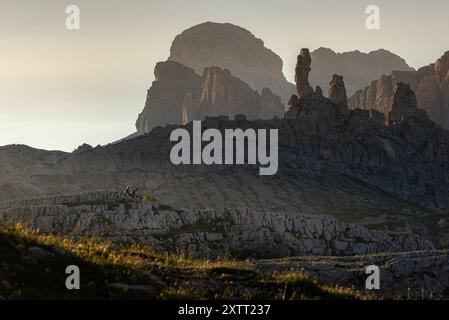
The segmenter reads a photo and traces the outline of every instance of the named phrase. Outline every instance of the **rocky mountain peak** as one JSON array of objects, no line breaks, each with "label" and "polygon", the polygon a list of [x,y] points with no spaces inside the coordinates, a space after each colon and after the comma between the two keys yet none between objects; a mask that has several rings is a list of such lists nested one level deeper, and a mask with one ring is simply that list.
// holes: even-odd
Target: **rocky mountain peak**
[{"label": "rocky mountain peak", "polygon": [[213,66],[217,66],[221,68],[230,70],[231,74],[245,82],[253,89],[260,92],[264,87],[270,88],[272,92],[280,96],[285,105],[290,95],[294,90],[294,86],[288,82],[282,72],[283,63],[280,57],[265,46],[263,41],[244,28],[228,23],[221,23],[207,22],[191,27],[176,36],[171,46],[169,60],[178,62],[193,69],[199,74],[203,74],[203,69]]}]

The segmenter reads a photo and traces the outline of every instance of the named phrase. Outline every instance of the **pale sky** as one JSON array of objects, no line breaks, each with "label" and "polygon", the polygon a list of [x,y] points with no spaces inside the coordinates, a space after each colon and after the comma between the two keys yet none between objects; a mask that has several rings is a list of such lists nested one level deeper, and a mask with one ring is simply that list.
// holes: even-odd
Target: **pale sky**
[{"label": "pale sky", "polygon": [[[167,60],[172,39],[186,28],[208,21],[233,23],[245,28],[264,41],[266,45],[284,60],[284,73],[289,80],[293,80],[295,58],[301,47],[307,47],[313,50],[323,45],[339,52],[357,50],[367,52],[381,48],[389,50],[401,56],[412,66],[416,68],[433,62],[449,49],[449,39],[447,35],[449,28],[449,0],[406,1],[342,0],[319,1],[283,0],[272,1],[256,0],[72,0],[0,0],[0,145],[19,143],[45,149],[71,151],[84,142],[92,145],[105,144],[121,138],[135,131],[134,123],[145,102],[146,91],[154,79],[153,69],[156,62]],[[70,31],[65,28],[65,7],[71,4],[79,5],[81,13],[81,31]],[[381,12],[381,30],[372,31],[365,29],[365,8],[371,4],[379,5]]]}]

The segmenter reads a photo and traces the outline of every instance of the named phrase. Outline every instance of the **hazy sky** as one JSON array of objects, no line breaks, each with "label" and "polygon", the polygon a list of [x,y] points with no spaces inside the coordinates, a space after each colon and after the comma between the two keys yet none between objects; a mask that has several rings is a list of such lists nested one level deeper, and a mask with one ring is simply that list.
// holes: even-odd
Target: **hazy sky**
[{"label": "hazy sky", "polygon": [[[107,143],[121,138],[135,131],[134,123],[145,102],[146,91],[154,79],[153,70],[155,63],[167,59],[172,39],[184,29],[206,21],[228,22],[240,25],[265,41],[266,46],[281,56],[284,62],[284,73],[289,80],[293,79],[295,58],[300,48],[307,46],[312,50],[323,45],[339,52],[358,49],[364,52],[384,48],[402,56],[414,68],[433,62],[449,49],[448,26],[449,0],[408,1],[324,1],[278,0],[274,1],[230,0],[217,1],[211,0],[72,0],[0,0],[0,145],[21,143],[40,148],[70,151],[84,142],[94,145]],[[81,31],[70,31],[65,28],[65,7],[71,4],[79,5],[81,12]],[[371,4],[379,5],[381,12],[381,30],[370,31],[365,28],[365,7]]]}]

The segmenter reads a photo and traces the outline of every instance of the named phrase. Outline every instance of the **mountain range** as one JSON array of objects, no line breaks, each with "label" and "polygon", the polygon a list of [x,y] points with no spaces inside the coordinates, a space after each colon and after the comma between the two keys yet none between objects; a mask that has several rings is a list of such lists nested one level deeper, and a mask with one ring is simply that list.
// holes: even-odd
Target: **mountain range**
[{"label": "mountain range", "polygon": [[[424,285],[434,293],[446,298],[449,281],[446,275],[449,239],[449,132],[445,127],[449,60],[447,53],[434,64],[414,71],[399,57],[383,49],[366,54],[357,51],[339,54],[323,47],[311,52],[304,48],[299,52],[295,69],[295,84],[289,83],[282,72],[282,60],[250,32],[238,26],[208,22],[191,28],[178,35],[173,42],[168,60],[155,65],[155,79],[148,91],[145,105],[136,122],[137,133],[118,142],[96,147],[84,144],[72,152],[38,150],[24,145],[0,146],[0,223],[11,225],[19,222],[43,232],[79,239],[93,236],[119,243],[144,244],[166,252],[180,250],[213,259],[225,255],[252,260],[250,267],[268,274],[285,270],[301,270],[331,285],[355,283],[361,289],[360,278],[366,276],[361,265],[381,262],[387,285],[382,292],[387,298],[410,295],[418,297]],[[257,165],[172,165],[169,155],[171,147],[170,134],[177,127],[192,132],[192,120],[202,120],[203,128],[230,129],[277,129],[279,134],[279,170],[275,176],[260,176]]]},{"label": "mountain range", "polygon": [[[155,80],[148,92],[144,108],[136,122],[137,132],[141,134],[149,131],[156,126],[160,125],[185,123],[192,120],[201,119],[208,115],[226,115],[232,117],[237,113],[229,109],[231,104],[241,113],[247,115],[249,119],[282,117],[282,104],[286,108],[291,94],[295,89],[295,85],[287,81],[283,73],[283,62],[277,54],[265,47],[264,42],[245,29],[232,24],[208,22],[191,27],[175,37],[172,43],[168,60],[157,64],[154,71]],[[310,78],[311,84],[320,86],[325,93],[328,89],[329,75],[338,74],[344,77],[347,91],[349,95],[369,84],[373,80],[395,70],[408,71],[413,70],[402,58],[386,50],[382,49],[365,54],[359,51],[338,53],[326,48],[320,48],[310,53],[313,62]],[[228,71],[228,73],[220,72],[212,66]],[[208,113],[212,103],[214,112]]]}]

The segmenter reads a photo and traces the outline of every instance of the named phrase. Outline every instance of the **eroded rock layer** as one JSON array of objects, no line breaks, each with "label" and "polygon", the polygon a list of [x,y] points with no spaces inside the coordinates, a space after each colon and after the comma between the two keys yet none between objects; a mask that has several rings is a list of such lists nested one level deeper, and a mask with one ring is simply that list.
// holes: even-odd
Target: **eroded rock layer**
[{"label": "eroded rock layer", "polygon": [[203,257],[215,257],[229,255],[246,257],[283,257],[297,255],[347,255],[405,251],[426,250],[435,248],[430,242],[410,233],[399,233],[383,231],[371,231],[363,227],[343,223],[333,219],[321,216],[310,216],[294,213],[255,212],[245,209],[192,210],[184,211],[161,205],[153,201],[146,201],[112,192],[74,195],[56,198],[29,200],[27,204],[42,204],[33,206],[21,206],[27,202],[8,203],[8,209],[0,209],[0,221],[7,223],[22,223],[46,233],[55,233],[79,238],[96,236],[115,241],[134,242],[151,245],[158,249],[194,253]]}]

